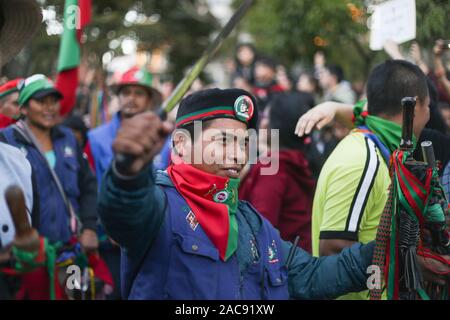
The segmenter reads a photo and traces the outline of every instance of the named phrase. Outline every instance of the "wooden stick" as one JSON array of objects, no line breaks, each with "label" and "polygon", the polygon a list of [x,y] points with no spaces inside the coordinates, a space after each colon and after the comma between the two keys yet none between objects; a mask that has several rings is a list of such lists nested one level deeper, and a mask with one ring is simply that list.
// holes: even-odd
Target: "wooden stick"
[{"label": "wooden stick", "polygon": [[19,249],[30,252],[38,252],[40,244],[38,232],[33,228],[31,227],[26,209],[24,195],[20,187],[16,186],[9,186],[5,192],[5,198],[8,205],[16,232],[13,244]]}]

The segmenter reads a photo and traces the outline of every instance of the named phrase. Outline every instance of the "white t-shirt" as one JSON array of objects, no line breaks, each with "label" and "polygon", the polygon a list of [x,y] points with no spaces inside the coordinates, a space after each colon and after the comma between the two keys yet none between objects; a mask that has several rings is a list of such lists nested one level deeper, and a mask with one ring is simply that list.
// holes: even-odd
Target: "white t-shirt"
[{"label": "white t-shirt", "polygon": [[22,152],[17,148],[0,142],[0,249],[1,249],[11,243],[15,235],[15,230],[9,210],[4,195],[7,188],[12,185],[18,185],[24,192],[25,200],[29,218],[31,223],[30,214],[32,210],[33,206],[32,171],[30,163]]}]

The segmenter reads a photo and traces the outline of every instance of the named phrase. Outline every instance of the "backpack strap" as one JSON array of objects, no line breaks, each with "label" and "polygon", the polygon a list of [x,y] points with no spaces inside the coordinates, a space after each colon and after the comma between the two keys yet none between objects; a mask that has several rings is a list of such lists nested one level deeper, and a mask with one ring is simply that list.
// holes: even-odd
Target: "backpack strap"
[{"label": "backpack strap", "polygon": [[385,162],[388,166],[389,168],[389,165],[391,154],[387,147],[386,147],[376,135],[365,126],[360,126],[356,128],[353,131],[361,133],[366,137],[372,141],[381,153]]}]

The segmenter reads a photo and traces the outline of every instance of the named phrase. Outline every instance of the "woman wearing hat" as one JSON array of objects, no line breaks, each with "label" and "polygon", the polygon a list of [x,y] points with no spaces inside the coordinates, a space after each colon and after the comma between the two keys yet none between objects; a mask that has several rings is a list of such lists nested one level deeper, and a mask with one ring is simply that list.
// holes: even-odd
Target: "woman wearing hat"
[{"label": "woman wearing hat", "polygon": [[[80,216],[85,232],[95,239],[95,234],[90,230],[95,230],[96,214],[96,183],[86,161],[83,157],[74,135],[69,129],[58,125],[59,117],[59,100],[63,97],[49,79],[43,75],[35,75],[25,79],[20,91],[19,102],[25,120],[5,129],[1,134],[8,143],[21,149],[30,161],[38,181],[41,207],[40,217],[41,221],[40,233],[52,242],[67,242],[73,234],[69,228],[71,206]],[[88,241],[92,246],[96,241]],[[59,183],[63,190],[58,187]]]},{"label": "woman wearing hat", "polygon": [[[333,298],[345,292],[364,290],[367,278],[366,269],[372,262],[373,244],[364,246],[357,244],[336,256],[314,258],[301,249],[281,240],[278,231],[248,203],[238,200],[239,175],[249,156],[248,150],[249,129],[256,129],[257,117],[254,97],[240,89],[212,89],[193,93],[181,102],[176,119],[176,129],[173,135],[174,151],[173,164],[166,170],[153,173],[151,160],[159,151],[172,128],[169,123],[163,122],[154,114],[150,113],[124,121],[113,146],[115,152],[133,155],[135,160],[128,169],[119,172],[114,163],[106,173],[99,197],[99,214],[108,233],[122,247],[122,293],[124,298],[133,299],[276,299],[301,298]],[[205,160],[211,155],[214,161]],[[204,130],[195,129],[201,125]]]},{"label": "woman wearing hat", "polygon": [[[69,243],[81,227],[80,243],[85,252],[91,252],[97,250],[98,242],[95,230],[97,219],[96,206],[97,184],[86,160],[83,156],[75,137],[70,129],[58,125],[59,117],[59,100],[63,97],[49,79],[43,75],[34,75],[24,80],[20,90],[19,99],[19,104],[25,119],[6,129],[0,133],[0,139],[21,150],[29,160],[39,188],[40,216],[38,232],[52,243]],[[43,298],[37,290],[28,292],[32,298]],[[30,277],[34,277],[32,273],[23,277],[25,285]],[[46,280],[42,278],[45,274],[41,276],[42,285],[46,287]],[[77,225],[78,215],[82,225]]]}]

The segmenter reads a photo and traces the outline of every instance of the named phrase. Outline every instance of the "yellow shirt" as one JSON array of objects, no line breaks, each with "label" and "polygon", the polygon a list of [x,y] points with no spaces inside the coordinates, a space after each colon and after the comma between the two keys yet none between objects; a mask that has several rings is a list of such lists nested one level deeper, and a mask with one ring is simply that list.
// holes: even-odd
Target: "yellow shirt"
[{"label": "yellow shirt", "polygon": [[[340,142],[325,163],[321,171],[318,182],[313,204],[312,223],[312,248],[314,256],[319,256],[319,245],[320,239],[340,239],[356,241],[366,243],[375,239],[381,215],[388,197],[388,188],[390,184],[390,180],[388,168],[380,152],[373,142],[361,133],[353,131]],[[368,299],[368,291],[353,293],[340,297],[340,299]]]}]

